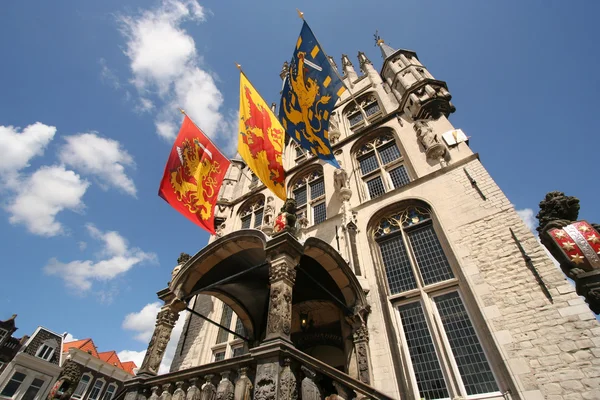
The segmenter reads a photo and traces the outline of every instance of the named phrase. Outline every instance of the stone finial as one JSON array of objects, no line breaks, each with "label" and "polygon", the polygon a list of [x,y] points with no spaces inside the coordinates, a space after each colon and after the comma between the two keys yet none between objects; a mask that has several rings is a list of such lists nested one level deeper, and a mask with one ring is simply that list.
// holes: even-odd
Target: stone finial
[{"label": "stone finial", "polygon": [[349,58],[346,54],[342,54],[342,59],[341,57],[342,63],[342,67],[353,67],[353,65]]},{"label": "stone finial", "polygon": [[372,65],[372,63],[365,54],[364,52],[359,51],[358,54],[359,65],[361,70],[366,73],[367,73],[366,69],[366,65]]},{"label": "stone finial", "polygon": [[288,76],[289,72],[289,65],[288,61],[285,61],[282,66],[282,69],[279,75],[282,80],[283,80]]},{"label": "stone finial", "polygon": [[177,260],[177,262],[179,265],[184,264],[192,257],[189,254],[182,252],[179,256]]},{"label": "stone finial", "polygon": [[328,59],[331,65],[337,70],[338,68],[337,63],[336,65],[335,59],[331,56],[327,56]]}]

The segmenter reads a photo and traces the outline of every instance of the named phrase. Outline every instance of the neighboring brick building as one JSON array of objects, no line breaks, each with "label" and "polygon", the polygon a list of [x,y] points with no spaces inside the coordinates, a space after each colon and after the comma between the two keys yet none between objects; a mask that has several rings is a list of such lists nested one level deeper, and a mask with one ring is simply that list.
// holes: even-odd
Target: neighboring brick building
[{"label": "neighboring brick building", "polygon": [[25,335],[21,339],[12,336],[14,332],[18,329],[15,324],[16,314],[14,314],[8,319],[0,322],[0,375],[8,364],[15,356],[22,345],[29,337]]},{"label": "neighboring brick building", "polygon": [[122,363],[115,351],[98,352],[94,342],[90,338],[70,342],[63,344],[63,369],[48,398],[54,398],[80,400],[110,400],[123,387],[123,382],[134,375],[134,369],[138,367],[132,362]]},{"label": "neighboring brick building", "polygon": [[3,342],[15,345],[9,351],[16,351],[11,361],[6,364],[0,375],[0,399],[27,400],[37,400],[45,398],[54,382],[60,373],[62,340],[62,336],[43,327],[38,327],[34,333],[21,345],[24,339],[14,339],[10,342]]}]

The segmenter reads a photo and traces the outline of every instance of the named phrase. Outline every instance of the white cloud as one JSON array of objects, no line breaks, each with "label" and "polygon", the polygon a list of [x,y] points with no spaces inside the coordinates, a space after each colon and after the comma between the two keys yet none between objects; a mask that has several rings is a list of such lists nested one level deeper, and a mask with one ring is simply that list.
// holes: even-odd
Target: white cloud
[{"label": "white cloud", "polygon": [[120,82],[116,74],[108,67],[105,59],[100,57],[99,63],[101,67],[101,77],[103,81],[111,86],[115,89],[119,89],[121,86]]},{"label": "white cloud", "polygon": [[36,156],[42,155],[47,145],[53,138],[57,129],[53,126],[49,126],[39,122],[28,126],[19,133],[19,129],[12,126],[0,126],[0,149],[2,149],[2,155],[0,158],[0,176],[18,171],[28,166],[31,159]]},{"label": "white cloud", "polygon": [[103,232],[97,229],[94,225],[88,224],[87,226],[88,231],[93,238],[105,242],[100,254],[106,258],[98,261],[86,260],[77,260],[66,263],[61,262],[54,258],[49,261],[44,270],[47,274],[61,277],[64,281],[66,286],[81,293],[85,292],[92,288],[93,281],[109,281],[125,273],[138,264],[148,261],[155,261],[157,256],[153,253],[148,253],[136,248],[129,248],[126,240],[117,232],[113,231]]},{"label": "white cloud", "polygon": [[529,208],[525,208],[525,209],[518,210],[516,211],[526,225],[533,233],[537,235],[536,228],[538,224],[537,220],[536,220],[534,211],[533,210]]},{"label": "white cloud", "polygon": [[77,243],[80,250],[81,251],[85,250],[87,246],[87,243],[84,241],[80,241]]},{"label": "white cloud", "polygon": [[205,19],[205,11],[196,0],[163,0],[157,8],[145,11],[136,16],[120,17],[121,31],[127,40],[125,54],[129,57],[133,83],[140,94],[140,104],[138,110],[148,110],[150,105],[154,106],[157,102],[149,102],[148,94],[154,92],[161,105],[155,121],[157,134],[170,141],[175,137],[181,118],[177,107],[185,109],[188,114],[209,136],[216,137],[219,130],[223,117],[219,110],[223,102],[222,94],[218,89],[211,73],[201,67],[201,56],[197,53],[194,39],[182,28],[182,24],[189,21],[198,23]]},{"label": "white cloud", "polygon": [[63,227],[56,219],[56,215],[64,209],[76,211],[82,210],[84,206],[81,200],[90,184],[73,171],[67,170],[62,166],[51,166],[49,167],[42,167],[27,178],[21,180],[14,188],[16,194],[6,207],[10,215],[9,221],[13,224],[24,224],[31,233],[46,236],[54,236],[63,232]]},{"label": "white cloud", "polygon": [[[134,338],[147,346],[153,334],[157,315],[162,306],[160,302],[154,302],[146,305],[138,312],[127,314],[122,325],[123,329],[135,332]],[[171,338],[165,351],[164,357],[159,369],[159,374],[163,374],[168,372],[172,361],[175,354],[178,342],[188,313],[183,310],[171,334]],[[122,361],[134,361],[139,367],[142,364],[146,351],[123,350],[117,354]]]},{"label": "white cloud", "polygon": [[76,135],[65,137],[66,142],[60,150],[59,155],[61,162],[74,168],[85,174],[89,174],[97,177],[105,186],[112,186],[117,188],[132,196],[136,196],[136,188],[133,182],[125,172],[125,166],[133,167],[135,164],[130,154],[124,149],[118,141],[101,137],[94,133],[84,133]]},{"label": "white cloud", "polygon": [[64,339],[63,340],[64,343],[70,342],[78,340],[78,339],[74,337],[71,333],[66,333],[66,335]]}]

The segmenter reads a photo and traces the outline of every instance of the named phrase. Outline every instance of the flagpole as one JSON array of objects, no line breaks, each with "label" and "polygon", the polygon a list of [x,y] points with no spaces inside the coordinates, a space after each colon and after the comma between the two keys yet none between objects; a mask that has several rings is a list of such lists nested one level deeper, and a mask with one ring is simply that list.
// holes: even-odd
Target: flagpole
[{"label": "flagpole", "polygon": [[[332,64],[323,47],[314,33],[312,33],[319,46],[323,52],[325,56],[331,67],[344,86],[348,92],[352,100],[356,105],[359,110],[363,116],[363,120],[365,121],[365,126],[369,125],[367,116],[365,112],[358,102],[356,98],[348,86],[344,82],[342,77],[339,73],[338,69]],[[308,24],[304,18],[304,13],[297,9],[296,10],[300,19],[302,19],[308,25]],[[310,30],[310,25],[309,28]]]}]

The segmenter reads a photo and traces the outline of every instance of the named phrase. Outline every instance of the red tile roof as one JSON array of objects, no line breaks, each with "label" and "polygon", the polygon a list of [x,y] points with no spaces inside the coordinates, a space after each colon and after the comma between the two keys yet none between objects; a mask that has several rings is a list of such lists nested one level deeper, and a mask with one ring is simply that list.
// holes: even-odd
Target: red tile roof
[{"label": "red tile roof", "polygon": [[66,343],[63,344],[63,352],[67,352],[70,348],[76,348],[88,353],[97,358],[98,358],[98,354],[97,349],[94,343],[90,337],[86,339],[78,340]]},{"label": "red tile roof", "polygon": [[63,352],[67,352],[69,349],[74,348],[84,351],[101,360],[109,364],[117,367],[134,376],[133,369],[138,367],[133,361],[122,363],[115,351],[109,351],[98,353],[97,349],[91,338],[87,339],[85,339],[69,342],[63,344]]},{"label": "red tile roof", "polygon": [[125,361],[127,362],[123,362],[122,365],[123,369],[133,375],[134,375],[134,371],[133,370],[137,368],[137,365],[132,361]]}]

